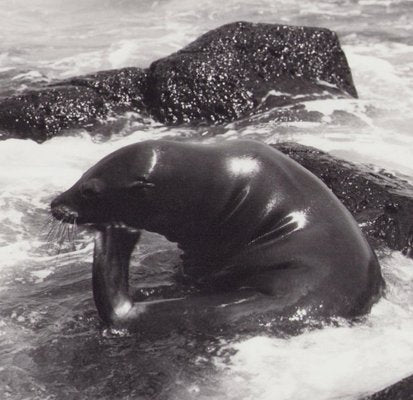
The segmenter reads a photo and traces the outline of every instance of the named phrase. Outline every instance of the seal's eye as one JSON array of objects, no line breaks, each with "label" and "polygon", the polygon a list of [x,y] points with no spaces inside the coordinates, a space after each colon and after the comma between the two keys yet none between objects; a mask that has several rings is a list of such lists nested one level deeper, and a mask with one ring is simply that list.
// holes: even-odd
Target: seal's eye
[{"label": "seal's eye", "polygon": [[80,192],[82,196],[86,199],[95,199],[97,198],[103,193],[104,185],[102,181],[98,179],[92,179],[83,183],[80,188]]}]

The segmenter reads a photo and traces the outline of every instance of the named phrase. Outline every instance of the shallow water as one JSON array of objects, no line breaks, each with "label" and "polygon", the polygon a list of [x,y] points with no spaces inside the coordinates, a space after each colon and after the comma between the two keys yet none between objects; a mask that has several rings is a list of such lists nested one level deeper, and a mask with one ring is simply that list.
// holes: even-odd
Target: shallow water
[{"label": "shallow water", "polygon": [[[0,0],[0,98],[57,79],[104,69],[134,65],[146,67],[152,61],[179,49],[207,30],[237,20],[323,26],[337,31],[351,67],[360,98],[309,102],[305,105],[308,110],[322,112],[322,119],[317,122],[275,123],[271,111],[251,119],[211,128],[166,128],[156,122],[131,118],[121,133],[109,139],[92,138],[83,131],[72,132],[71,136],[55,138],[43,144],[12,139],[0,143],[0,392],[5,399],[151,398],[188,399],[357,399],[413,373],[413,262],[394,251],[382,256],[381,262],[387,285],[386,295],[365,319],[351,326],[343,321],[296,336],[273,337],[262,335],[247,338],[209,337],[181,332],[153,339],[144,336],[104,330],[97,318],[91,291],[92,234],[80,229],[73,248],[66,240],[57,256],[58,245],[47,243],[48,204],[55,194],[71,185],[84,170],[106,154],[126,144],[155,137],[195,138],[207,141],[249,137],[269,142],[291,140],[321,148],[345,159],[384,167],[413,182],[413,135],[411,131],[413,98],[413,3],[409,1],[374,0],[295,1],[205,1],[199,4],[192,1],[34,0],[30,2]],[[169,283],[178,258],[177,248],[157,235],[147,234],[133,258],[132,287]]]}]

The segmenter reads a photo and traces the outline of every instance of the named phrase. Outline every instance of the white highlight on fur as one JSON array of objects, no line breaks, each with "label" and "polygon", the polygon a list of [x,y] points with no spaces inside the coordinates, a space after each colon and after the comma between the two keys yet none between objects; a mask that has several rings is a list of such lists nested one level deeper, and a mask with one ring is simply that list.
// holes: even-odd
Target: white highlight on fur
[{"label": "white highlight on fur", "polygon": [[234,157],[229,160],[228,163],[229,170],[234,174],[239,175],[249,175],[255,173],[259,170],[259,165],[258,161],[252,158],[248,157]]},{"label": "white highlight on fur", "polygon": [[290,219],[288,223],[289,224],[293,223],[297,226],[295,230],[299,230],[304,228],[308,222],[307,217],[306,211],[305,210],[303,211],[295,211],[288,214],[286,218]]},{"label": "white highlight on fur", "polygon": [[115,310],[114,310],[117,316],[120,317],[124,317],[130,311],[132,307],[132,303],[129,301],[125,301],[120,305],[116,306]]},{"label": "white highlight on fur", "polygon": [[246,298],[245,299],[241,299],[237,301],[231,303],[227,303],[223,304],[217,306],[217,308],[224,308],[231,305],[240,304],[245,302],[250,299]]},{"label": "white highlight on fur", "polygon": [[152,173],[158,161],[158,154],[156,150],[153,150],[152,153],[151,163],[148,170],[148,173]]},{"label": "white highlight on fur", "polygon": [[281,194],[275,194],[267,203],[265,207],[266,213],[270,213],[273,209],[273,208],[277,206],[281,199]]}]

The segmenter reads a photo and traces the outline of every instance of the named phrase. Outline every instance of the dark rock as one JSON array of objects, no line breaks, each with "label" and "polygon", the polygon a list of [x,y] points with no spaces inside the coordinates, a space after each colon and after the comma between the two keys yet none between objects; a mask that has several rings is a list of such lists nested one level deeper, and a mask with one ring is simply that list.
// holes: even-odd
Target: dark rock
[{"label": "dark rock", "polygon": [[413,400],[413,375],[412,375],[392,385],[387,388],[372,395],[364,398],[363,400]]},{"label": "dark rock", "polygon": [[323,98],[335,95],[349,95],[357,97],[350,70],[335,33],[327,29],[267,24],[255,24],[244,22],[238,22],[223,26],[206,34],[176,53],[155,62],[150,66],[148,89],[146,100],[154,116],[161,121],[167,123],[203,122],[214,123],[233,120],[246,115],[256,108],[279,107],[315,98]]},{"label": "dark rock", "polygon": [[413,187],[407,182],[383,171],[377,172],[368,166],[356,165],[346,161],[338,159],[314,148],[293,143],[281,143],[272,145],[289,156],[320,178],[335,194],[351,212],[368,238],[372,241],[376,248],[382,244],[392,249],[401,251],[406,255],[413,257]]},{"label": "dark rock", "polygon": [[54,136],[64,128],[82,128],[92,124],[99,118],[105,116],[107,111],[104,101],[95,91],[86,87],[66,86],[61,86],[40,90],[28,91],[21,95],[8,98],[0,103],[0,137],[8,138],[13,137],[33,139],[38,142],[42,142]]},{"label": "dark rock", "polygon": [[0,137],[10,137],[29,138],[39,142],[49,139],[65,129],[91,128],[102,118],[107,117],[110,112],[137,111],[142,111],[144,108],[142,99],[146,81],[146,72],[138,68],[126,68],[120,70],[104,71],[89,75],[73,78],[50,85],[44,89],[27,91],[21,95],[8,98],[0,102]]},{"label": "dark rock", "polygon": [[109,71],[68,79],[40,89],[27,91],[21,95],[7,98],[0,102],[0,138],[12,137],[29,138],[41,142],[59,133],[64,129],[89,128],[110,113],[133,111],[143,112],[148,108],[153,117],[167,124],[184,123],[217,123],[234,120],[264,109],[280,108],[280,116],[274,120],[284,121],[321,117],[316,113],[306,113],[301,107],[289,109],[287,106],[313,99],[320,99],[335,96],[357,96],[349,67],[336,35],[327,29],[238,22],[210,31],[180,51],[152,64],[149,70],[131,68]]},{"label": "dark rock", "polygon": [[147,76],[147,71],[139,68],[130,67],[117,70],[101,71],[94,74],[71,78],[63,83],[75,86],[86,87],[92,89],[100,96],[104,99],[106,105],[116,112],[133,110],[134,111],[145,111],[143,95],[146,90]]}]

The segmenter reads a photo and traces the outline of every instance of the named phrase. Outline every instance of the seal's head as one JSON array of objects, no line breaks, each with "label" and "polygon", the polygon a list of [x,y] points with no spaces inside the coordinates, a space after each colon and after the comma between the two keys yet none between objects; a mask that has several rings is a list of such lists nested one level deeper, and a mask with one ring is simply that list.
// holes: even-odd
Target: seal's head
[{"label": "seal's head", "polygon": [[[149,193],[155,186],[150,177],[157,156],[155,148],[146,142],[124,147],[110,154],[84,173],[82,177],[72,187],[55,198],[51,204],[52,215],[57,219],[68,223],[93,224],[97,225],[113,223],[125,224],[126,221],[139,225],[139,219],[144,217],[145,204]],[[138,204],[142,204],[142,213],[137,212]],[[133,215],[128,214],[133,207]],[[129,206],[134,203],[134,207]]]}]

